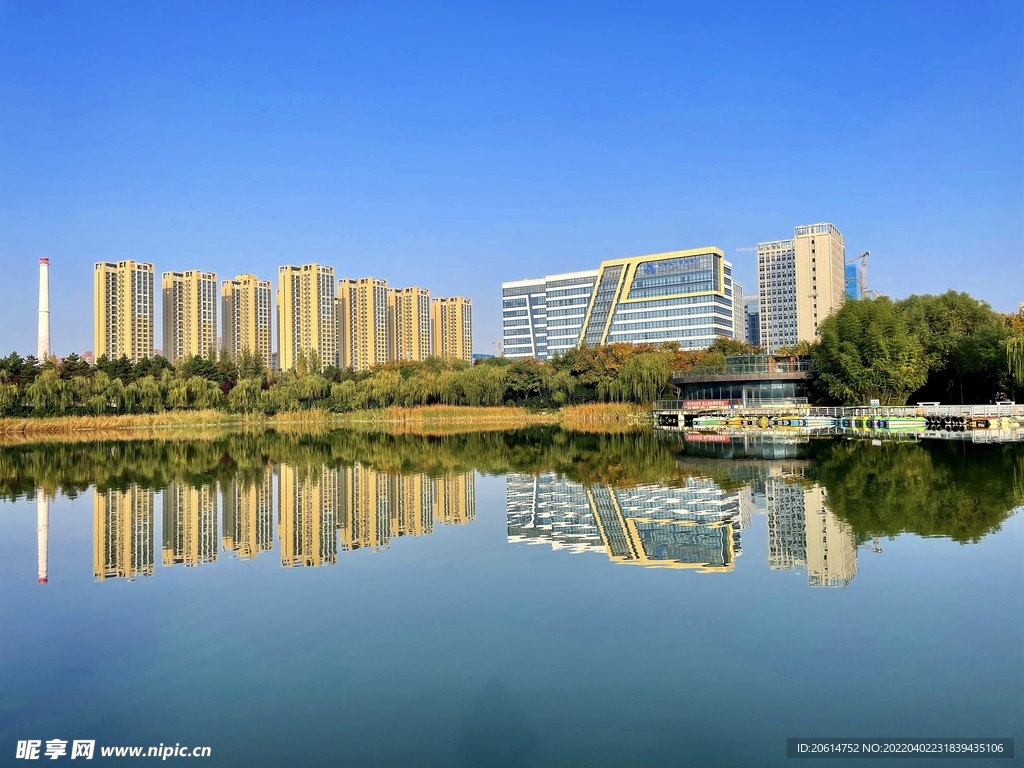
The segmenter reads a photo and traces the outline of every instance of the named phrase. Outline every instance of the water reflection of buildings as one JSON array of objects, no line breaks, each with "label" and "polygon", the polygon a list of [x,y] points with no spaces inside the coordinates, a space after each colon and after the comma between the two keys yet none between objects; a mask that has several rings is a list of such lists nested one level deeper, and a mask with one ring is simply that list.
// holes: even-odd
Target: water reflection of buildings
[{"label": "water reflection of buildings", "polygon": [[[757,471],[761,479],[748,479],[739,490],[727,491],[709,477],[690,477],[677,486],[640,485],[630,489],[618,489],[596,484],[587,486],[549,472],[535,475],[509,474],[506,480],[509,543],[549,544],[553,549],[575,553],[604,552],[612,561],[653,567],[700,568],[706,571],[730,571],[741,552],[741,531],[751,526],[752,514],[764,512],[767,520],[769,567],[774,570],[806,570],[810,586],[847,586],[857,572],[856,553],[852,530],[829,511],[825,489],[800,477],[789,464],[761,464]],[[750,468],[736,464],[734,468],[747,475]]]},{"label": "water reflection of buildings", "polygon": [[99,580],[110,578],[122,578],[133,579],[137,576],[152,576],[154,567],[154,491],[133,485],[127,489],[102,491],[94,488],[94,576]]},{"label": "water reflection of buildings", "polygon": [[436,524],[462,524],[475,519],[475,481],[473,473],[455,473],[433,479],[425,474],[393,475],[357,464],[340,470],[340,512],[338,524],[342,549],[386,548],[394,537],[430,535]]},{"label": "water reflection of buildings", "polygon": [[767,522],[769,567],[778,570],[793,570],[806,569],[810,586],[840,587],[848,585],[857,573],[856,549],[852,531],[848,524],[841,521],[828,509],[826,489],[816,485],[806,485],[779,477],[768,477],[763,484]]},{"label": "water reflection of buildings", "polygon": [[[424,474],[392,475],[357,464],[349,467],[320,467],[268,466],[254,481],[230,480],[220,484],[220,505],[216,484],[192,485],[176,480],[162,491],[162,564],[193,566],[218,560],[218,506],[223,510],[221,547],[245,560],[274,548],[273,483],[277,477],[277,519],[281,561],[284,567],[333,565],[340,551],[364,548],[387,548],[394,537],[430,535],[436,524],[463,524],[475,519],[475,483],[472,471],[433,478]],[[154,490],[133,486],[121,491],[94,492],[94,570],[97,580],[152,575],[154,566]],[[40,579],[46,574],[47,505],[36,496]]]},{"label": "water reflection of buildings", "polygon": [[435,524],[460,524],[475,519],[475,485],[473,472],[432,478],[424,474],[392,475],[358,464],[349,467],[335,468],[325,467],[303,472],[282,465],[279,470],[279,534],[282,544],[282,565],[324,565],[336,562],[337,552],[362,548],[385,549],[395,537],[428,535],[433,532]]},{"label": "water reflection of buildings", "polygon": [[281,564],[286,567],[299,566],[319,566],[336,563],[337,553],[338,470],[326,467],[304,468],[282,465],[279,469],[279,535],[281,546]]},{"label": "water reflection of buildings", "polygon": [[506,479],[508,514],[508,538],[510,542],[543,543],[575,553],[591,551],[603,552],[615,562],[655,567],[700,568],[706,571],[727,571],[734,567],[735,558],[741,554],[740,533],[744,519],[749,520],[749,510],[740,509],[744,498],[738,492],[726,492],[709,479],[690,479],[680,486],[642,485],[625,490],[596,484],[587,486],[558,477],[554,472],[537,475],[509,474]]},{"label": "water reflection of buildings", "polygon": [[267,465],[259,481],[245,482],[235,479],[226,482],[222,487],[223,530],[222,547],[224,551],[232,552],[241,559],[252,559],[260,552],[272,550],[273,543],[272,468]]},{"label": "water reflection of buildings", "polygon": [[217,496],[214,484],[191,486],[178,481],[170,484],[163,492],[162,539],[162,564],[168,566],[178,564],[193,566],[216,561],[218,549],[217,522]]}]

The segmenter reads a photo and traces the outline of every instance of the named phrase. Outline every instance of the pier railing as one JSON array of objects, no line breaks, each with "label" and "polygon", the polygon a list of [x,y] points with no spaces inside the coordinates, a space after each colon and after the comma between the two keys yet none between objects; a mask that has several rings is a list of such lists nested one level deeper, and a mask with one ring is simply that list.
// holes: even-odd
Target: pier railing
[{"label": "pier railing", "polygon": [[987,405],[867,406],[825,407],[809,406],[806,398],[783,398],[741,401],[661,400],[654,402],[654,411],[687,411],[691,412],[761,410],[768,408],[778,409],[783,408],[802,415],[847,418],[860,416],[877,418],[923,416],[934,418],[950,417],[989,418],[1024,416],[1024,405]]}]

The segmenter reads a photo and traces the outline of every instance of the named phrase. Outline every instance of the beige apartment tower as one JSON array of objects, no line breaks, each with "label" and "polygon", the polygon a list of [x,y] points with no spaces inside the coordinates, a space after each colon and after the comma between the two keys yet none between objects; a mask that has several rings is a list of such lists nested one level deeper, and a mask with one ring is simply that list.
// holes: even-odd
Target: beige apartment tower
[{"label": "beige apartment tower", "polygon": [[278,342],[279,364],[282,371],[295,369],[301,354],[308,361],[315,359],[323,366],[336,364],[338,340],[333,267],[316,264],[279,267],[279,285],[276,298],[278,321]]},{"label": "beige apartment tower", "polygon": [[812,343],[818,339],[820,323],[843,304],[845,297],[845,250],[842,233],[831,222],[796,227],[793,239],[758,243],[758,282],[760,334],[761,343],[770,354],[782,347],[793,346],[800,342]]},{"label": "beige apartment tower", "polygon": [[96,358],[105,355],[112,360],[126,355],[133,363],[154,355],[155,318],[154,271],[153,264],[128,260],[114,263],[101,262],[94,264],[94,354]]},{"label": "beige apartment tower", "polygon": [[343,279],[338,281],[337,314],[338,363],[339,367],[363,371],[388,361],[391,357],[389,314],[389,291],[385,280],[369,277],[358,279]]},{"label": "beige apartment tower", "polygon": [[400,361],[423,361],[431,354],[430,327],[430,298],[428,289],[412,287],[407,288],[389,290],[387,294],[388,309],[389,343],[392,359]]},{"label": "beige apartment tower", "polygon": [[271,337],[272,291],[270,281],[259,281],[255,275],[246,274],[221,282],[222,321],[222,345],[231,359],[235,361],[243,351],[259,356],[264,365],[269,367],[271,359]]},{"label": "beige apartment tower", "polygon": [[210,357],[216,354],[217,336],[217,278],[215,273],[191,270],[183,272],[163,272],[162,278],[163,320],[163,355],[172,363],[179,363],[197,356]]},{"label": "beige apartment tower", "polygon": [[460,359],[472,361],[472,308],[470,299],[464,297],[434,298],[430,304],[432,347],[432,354],[447,359]]},{"label": "beige apartment tower", "polygon": [[355,352],[357,345],[356,329],[358,324],[356,320],[357,304],[357,297],[356,288],[359,281],[352,279],[340,279],[337,284],[337,291],[335,303],[336,309],[336,325],[337,331],[338,367],[355,369],[357,365],[357,357]]}]

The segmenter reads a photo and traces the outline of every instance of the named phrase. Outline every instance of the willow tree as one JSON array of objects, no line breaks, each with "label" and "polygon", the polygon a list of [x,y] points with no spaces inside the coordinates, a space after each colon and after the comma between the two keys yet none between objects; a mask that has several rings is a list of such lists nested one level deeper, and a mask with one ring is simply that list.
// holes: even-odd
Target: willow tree
[{"label": "willow tree", "polygon": [[1008,371],[1012,379],[1018,383],[1024,385],[1024,333],[1018,333],[1007,338],[1005,343],[1007,360],[1007,365]]}]

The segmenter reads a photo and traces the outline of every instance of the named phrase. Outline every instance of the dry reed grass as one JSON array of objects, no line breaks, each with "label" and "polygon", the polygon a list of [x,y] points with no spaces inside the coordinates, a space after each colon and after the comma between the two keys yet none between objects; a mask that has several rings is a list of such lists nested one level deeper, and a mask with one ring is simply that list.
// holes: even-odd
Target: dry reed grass
[{"label": "dry reed grass", "polygon": [[441,434],[475,431],[489,431],[539,424],[560,425],[576,431],[621,432],[637,429],[635,416],[644,412],[645,407],[628,404],[588,404],[547,411],[531,411],[524,408],[499,406],[493,407],[430,406],[359,411],[341,414],[317,410],[282,413],[273,416],[233,414],[215,410],[189,411],[171,411],[158,414],[111,416],[77,416],[50,418],[0,418],[0,445],[16,445],[45,441],[81,442],[100,439],[151,439],[155,437],[178,439],[195,439],[201,431],[213,435],[220,434],[226,429],[258,429],[273,428],[281,431],[322,433],[338,427],[381,430],[398,433]]}]

